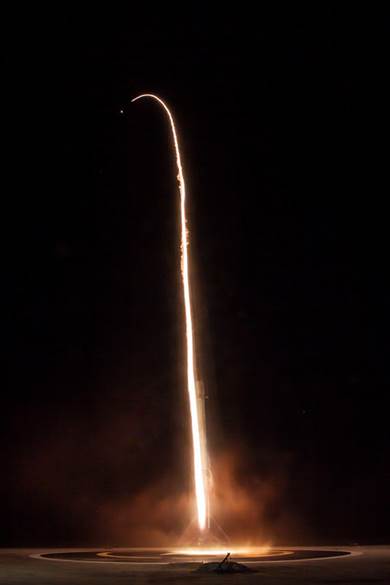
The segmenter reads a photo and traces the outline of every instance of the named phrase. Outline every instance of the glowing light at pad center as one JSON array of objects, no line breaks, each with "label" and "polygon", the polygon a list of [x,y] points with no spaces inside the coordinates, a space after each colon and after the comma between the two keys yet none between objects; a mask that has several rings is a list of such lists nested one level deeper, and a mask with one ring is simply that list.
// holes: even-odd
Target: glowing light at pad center
[{"label": "glowing light at pad center", "polygon": [[168,116],[175,150],[178,173],[177,177],[180,195],[181,223],[181,268],[184,297],[186,326],[187,356],[187,380],[190,408],[193,447],[194,469],[195,491],[197,507],[198,524],[201,531],[206,527],[207,503],[206,485],[207,487],[205,455],[204,451],[205,439],[204,435],[205,431],[202,424],[198,406],[195,377],[194,354],[194,339],[192,319],[188,254],[188,243],[185,206],[186,198],[185,183],[177,134],[173,117],[168,107],[162,99],[152,94],[142,94],[133,99],[132,102],[145,98],[155,99],[164,109]]}]

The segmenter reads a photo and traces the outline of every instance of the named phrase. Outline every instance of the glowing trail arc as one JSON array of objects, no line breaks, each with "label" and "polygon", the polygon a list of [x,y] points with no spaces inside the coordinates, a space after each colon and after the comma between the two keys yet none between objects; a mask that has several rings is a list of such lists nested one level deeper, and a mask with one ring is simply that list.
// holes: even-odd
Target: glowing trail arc
[{"label": "glowing trail arc", "polygon": [[201,531],[206,527],[207,506],[206,482],[206,462],[204,458],[202,447],[205,443],[204,438],[200,434],[205,431],[200,425],[194,368],[194,340],[192,319],[188,256],[188,240],[187,236],[185,206],[186,192],[177,134],[173,117],[168,107],[163,100],[153,94],[142,94],[130,101],[134,102],[143,98],[150,98],[156,100],[164,109],[168,116],[175,150],[178,173],[177,177],[179,188],[181,204],[181,257],[182,279],[184,295],[186,324],[187,356],[187,380],[190,406],[194,464],[195,493],[197,506],[198,524]]}]

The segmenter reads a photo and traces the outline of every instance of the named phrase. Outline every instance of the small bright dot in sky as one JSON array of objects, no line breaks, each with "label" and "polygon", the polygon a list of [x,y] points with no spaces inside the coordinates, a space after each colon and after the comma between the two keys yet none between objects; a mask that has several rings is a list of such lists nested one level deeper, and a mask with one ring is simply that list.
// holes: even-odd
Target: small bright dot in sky
[{"label": "small bright dot in sky", "polygon": [[124,112],[124,111],[122,108],[120,111],[120,114],[123,114]]}]

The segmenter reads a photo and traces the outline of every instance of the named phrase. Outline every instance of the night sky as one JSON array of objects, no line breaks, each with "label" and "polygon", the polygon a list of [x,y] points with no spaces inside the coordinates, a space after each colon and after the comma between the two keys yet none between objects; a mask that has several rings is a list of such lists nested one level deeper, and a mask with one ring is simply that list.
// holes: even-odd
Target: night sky
[{"label": "night sky", "polygon": [[277,543],[382,543],[390,540],[389,328],[387,136],[386,54],[387,34],[380,15],[333,11],[269,14],[202,11],[200,5],[166,15],[108,14],[94,10],[92,14],[19,15],[10,19],[2,62],[2,230],[5,236],[2,266],[2,342],[4,362],[1,401],[1,546],[157,543],[165,535],[178,535],[189,521],[185,498],[190,489],[191,464],[185,389],[183,307],[180,287],[176,174],[165,116],[152,101],[130,105],[130,98],[146,90],[159,94],[174,108],[181,140],[187,182],[198,358],[209,401],[210,447],[223,494],[219,518],[232,533],[244,534],[249,517],[255,520],[261,538]]}]

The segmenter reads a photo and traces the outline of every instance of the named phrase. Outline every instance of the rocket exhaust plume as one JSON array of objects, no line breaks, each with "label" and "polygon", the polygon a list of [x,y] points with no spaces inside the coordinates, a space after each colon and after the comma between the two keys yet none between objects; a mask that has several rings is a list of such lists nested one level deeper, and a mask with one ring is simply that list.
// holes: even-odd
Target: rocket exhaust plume
[{"label": "rocket exhaust plume", "polygon": [[170,110],[164,101],[154,94],[142,94],[133,99],[132,102],[145,98],[154,99],[164,109],[169,119],[176,157],[178,186],[180,195],[181,223],[181,268],[185,310],[187,355],[187,383],[189,398],[191,421],[193,452],[195,493],[196,499],[198,524],[200,531],[204,531],[208,519],[207,466],[206,439],[205,435],[204,418],[200,410],[200,401],[197,395],[197,389],[195,380],[194,349],[194,339],[192,318],[188,253],[188,242],[186,222],[186,191],[177,133],[173,117]]}]

